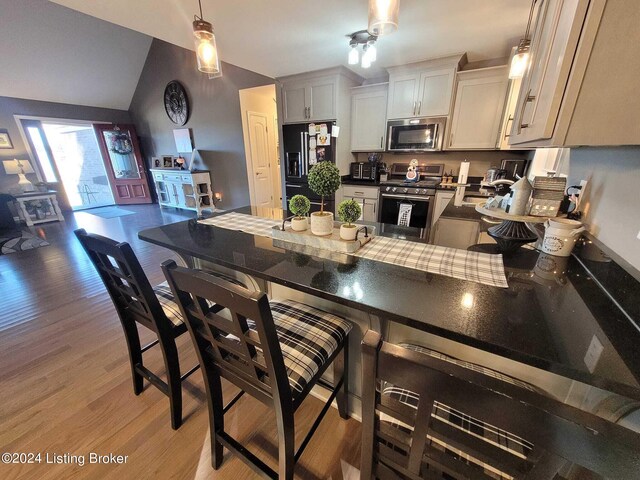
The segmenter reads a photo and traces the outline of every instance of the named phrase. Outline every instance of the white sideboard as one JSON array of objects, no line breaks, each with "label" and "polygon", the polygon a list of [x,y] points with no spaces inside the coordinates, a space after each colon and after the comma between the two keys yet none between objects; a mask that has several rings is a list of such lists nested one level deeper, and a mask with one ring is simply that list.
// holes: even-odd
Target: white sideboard
[{"label": "white sideboard", "polygon": [[151,169],[152,176],[154,181],[158,198],[159,204],[164,207],[171,207],[191,210],[197,212],[199,216],[203,210],[208,209],[212,211],[215,209],[213,201],[213,195],[209,171],[200,171],[194,172],[179,170]]}]

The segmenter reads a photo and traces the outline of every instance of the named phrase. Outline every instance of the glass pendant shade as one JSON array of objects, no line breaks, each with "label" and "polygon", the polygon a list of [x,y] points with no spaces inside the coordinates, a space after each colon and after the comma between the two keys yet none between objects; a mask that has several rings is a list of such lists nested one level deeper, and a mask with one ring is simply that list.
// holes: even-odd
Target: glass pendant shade
[{"label": "glass pendant shade", "polygon": [[355,65],[359,63],[359,53],[357,47],[358,46],[353,46],[350,51],[348,57],[348,64],[351,65]]},{"label": "glass pendant shade", "polygon": [[202,20],[197,20],[193,22],[194,34],[194,41],[197,59],[198,70],[204,73],[211,74],[217,74],[221,72],[220,63],[214,34],[210,23]]},{"label": "glass pendant shade", "polygon": [[365,68],[370,68],[372,60],[371,59],[370,49],[367,49],[362,56],[361,67],[367,69]]},{"label": "glass pendant shade", "polygon": [[399,4],[399,0],[369,0],[368,32],[372,35],[379,36],[390,34],[396,31],[398,27]]},{"label": "glass pendant shade", "polygon": [[374,43],[369,43],[367,49],[367,53],[369,56],[370,62],[375,62],[377,59],[377,50]]}]

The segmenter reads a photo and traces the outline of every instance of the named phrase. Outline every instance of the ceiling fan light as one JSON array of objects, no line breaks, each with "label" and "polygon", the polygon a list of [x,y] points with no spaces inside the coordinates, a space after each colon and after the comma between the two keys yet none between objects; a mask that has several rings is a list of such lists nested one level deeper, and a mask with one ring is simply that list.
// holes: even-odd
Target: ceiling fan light
[{"label": "ceiling fan light", "polygon": [[371,67],[371,56],[368,49],[363,53],[361,63],[361,67],[366,69]]},{"label": "ceiling fan light", "polygon": [[398,27],[399,5],[399,0],[369,0],[368,32],[372,35],[379,36],[390,34],[396,31]]},{"label": "ceiling fan light", "polygon": [[368,43],[367,49],[366,51],[369,56],[370,62],[374,63],[377,59],[377,50],[375,46],[375,42],[372,41]]},{"label": "ceiling fan light", "polygon": [[348,64],[351,65],[355,65],[359,63],[359,53],[357,47],[357,45],[352,45],[352,47],[349,53],[348,58]]}]

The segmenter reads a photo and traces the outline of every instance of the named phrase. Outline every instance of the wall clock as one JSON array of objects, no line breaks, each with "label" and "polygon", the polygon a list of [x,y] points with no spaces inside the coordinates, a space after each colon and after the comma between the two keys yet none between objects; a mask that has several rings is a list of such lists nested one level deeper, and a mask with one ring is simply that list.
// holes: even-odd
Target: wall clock
[{"label": "wall clock", "polygon": [[165,110],[170,120],[174,123],[181,126],[187,122],[189,114],[189,108],[188,101],[185,89],[179,82],[174,80],[168,83],[164,92],[164,100]]}]

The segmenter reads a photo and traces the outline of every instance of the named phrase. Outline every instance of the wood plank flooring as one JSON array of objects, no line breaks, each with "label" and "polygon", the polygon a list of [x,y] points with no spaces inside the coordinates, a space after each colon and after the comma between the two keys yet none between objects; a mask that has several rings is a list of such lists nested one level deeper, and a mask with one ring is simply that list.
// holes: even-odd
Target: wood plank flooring
[{"label": "wood plank flooring", "polygon": [[[197,371],[184,384],[184,424],[177,432],[170,429],[168,399],[156,389],[148,386],[138,398],[133,393],[125,343],[120,324],[102,283],[73,235],[73,230],[78,227],[131,243],[152,283],[164,281],[159,263],[174,256],[171,251],[137,240],[137,232],[141,229],[182,220],[185,215],[153,206],[127,206],[135,215],[106,219],[85,213],[69,214],[66,223],[55,223],[34,227],[31,231],[45,238],[52,245],[34,250],[0,257],[0,452],[42,453],[42,463],[25,465],[0,464],[0,479],[147,479],[250,479],[256,476],[242,462],[227,452],[222,468],[216,472],[210,466],[208,420],[202,375]],[[343,421],[332,408],[317,431],[296,469],[297,478],[313,480],[358,478],[360,447],[360,423],[354,420]],[[244,396],[225,417],[228,430],[274,468],[277,464],[277,436],[274,416],[257,401]],[[91,453],[128,455],[126,464],[74,464],[46,464],[45,454],[87,455]],[[323,404],[310,396],[296,416],[299,444]],[[197,362],[188,334],[178,341],[183,372]],[[163,373],[160,351],[153,349],[145,354],[145,362],[156,372]],[[235,391],[228,383],[225,387],[225,399]],[[143,342],[150,341],[153,336],[141,330]]]}]

